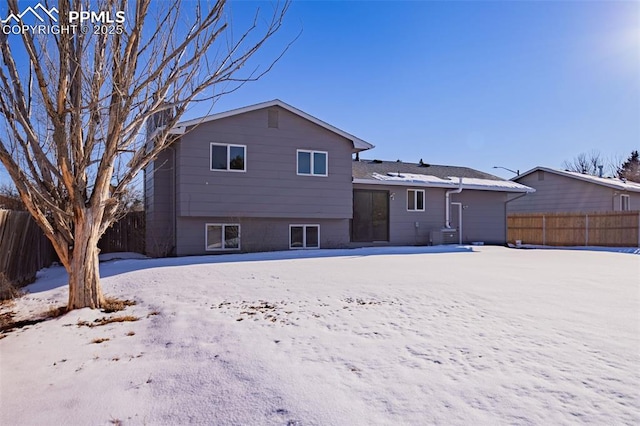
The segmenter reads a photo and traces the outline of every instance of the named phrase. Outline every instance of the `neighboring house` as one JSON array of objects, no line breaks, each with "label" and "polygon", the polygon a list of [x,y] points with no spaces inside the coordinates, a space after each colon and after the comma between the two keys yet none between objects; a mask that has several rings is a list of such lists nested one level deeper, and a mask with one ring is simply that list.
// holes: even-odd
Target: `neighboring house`
[{"label": "neighboring house", "polygon": [[536,167],[511,179],[513,181],[534,188],[536,192],[526,197],[521,198],[509,203],[509,213],[532,212],[540,213],[565,212],[585,212],[608,211],[640,210],[640,183],[626,181],[616,178],[609,178],[543,167]]},{"label": "neighboring house", "polygon": [[[456,203],[451,211],[451,228],[459,226],[457,205],[463,212],[463,242],[482,241],[489,243],[504,243],[506,239],[506,202],[510,194],[528,192],[530,188],[470,169],[439,166],[427,168],[401,163],[353,161],[353,154],[370,149],[373,145],[278,100],[263,103],[180,123],[172,131],[181,137],[145,169],[146,246],[149,254],[156,256],[314,248],[354,247],[373,243],[388,244],[429,244],[457,238],[455,232],[440,232],[446,224],[445,197]],[[463,178],[462,194],[444,195],[459,187],[458,176]],[[384,166],[389,166],[392,173],[400,172],[401,176],[389,176]],[[421,176],[409,179],[405,174],[411,172]]]}]

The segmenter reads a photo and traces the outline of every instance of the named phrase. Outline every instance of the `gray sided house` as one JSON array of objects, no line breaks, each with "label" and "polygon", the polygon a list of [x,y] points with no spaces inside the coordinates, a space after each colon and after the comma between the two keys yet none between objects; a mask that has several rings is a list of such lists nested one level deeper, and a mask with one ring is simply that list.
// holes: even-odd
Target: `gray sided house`
[{"label": "gray sided house", "polygon": [[467,168],[352,160],[354,154],[373,148],[373,145],[278,100],[259,104],[180,123],[171,131],[180,136],[178,140],[145,169],[145,208],[147,221],[146,244],[148,253],[154,256],[203,254],[298,249],[353,247],[375,244],[405,245],[459,242],[483,241],[487,243],[504,243],[506,239],[506,201],[531,190],[525,186]]},{"label": "gray sided house", "polygon": [[640,183],[626,181],[616,178],[601,177],[544,167],[536,167],[512,179],[512,181],[534,188],[537,192],[509,203],[509,213],[591,212],[640,210]]},{"label": "gray sided house", "polygon": [[184,255],[241,251],[245,252],[326,247],[347,247],[349,243],[349,227],[352,214],[351,155],[374,146],[278,100],[267,102],[178,124],[172,131],[182,136],[175,144],[161,154],[145,171],[145,205],[147,213],[147,251],[152,255]]},{"label": "gray sided house", "polygon": [[482,242],[489,244],[504,244],[506,240],[506,206],[509,201],[533,191],[531,188],[476,170],[463,167],[368,160],[353,162],[353,206],[352,239],[353,243],[367,243],[386,242],[393,245],[415,245]]}]

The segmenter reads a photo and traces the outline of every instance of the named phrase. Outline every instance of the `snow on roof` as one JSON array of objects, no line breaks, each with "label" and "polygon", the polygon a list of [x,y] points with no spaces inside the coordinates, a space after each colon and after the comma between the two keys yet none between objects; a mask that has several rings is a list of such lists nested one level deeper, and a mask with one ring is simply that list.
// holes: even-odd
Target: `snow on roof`
[{"label": "snow on roof", "polygon": [[[534,189],[512,181],[476,178],[449,176],[445,178],[441,178],[431,175],[407,173],[387,173],[386,175],[378,173],[372,173],[372,178],[383,183],[393,185],[408,185],[444,188],[457,188],[460,184],[460,179],[462,179],[462,188],[466,189],[496,191],[513,192],[522,192],[526,193],[535,192]],[[375,183],[368,179],[354,179],[354,183]]]},{"label": "snow on roof", "polygon": [[225,118],[270,107],[277,106],[314,123],[351,141],[357,151],[362,151],[370,149],[375,146],[367,142],[329,124],[305,112],[285,103],[279,99],[275,99],[270,101],[265,102],[227,111],[206,116],[187,121],[177,123],[174,129],[180,131],[187,127]]},{"label": "snow on roof", "polygon": [[636,182],[628,181],[612,177],[600,177],[581,173],[545,167],[538,166],[511,179],[512,181],[516,181],[527,175],[540,170],[556,174],[567,177],[573,178],[592,183],[605,186],[616,189],[634,192],[640,192],[640,183]]}]

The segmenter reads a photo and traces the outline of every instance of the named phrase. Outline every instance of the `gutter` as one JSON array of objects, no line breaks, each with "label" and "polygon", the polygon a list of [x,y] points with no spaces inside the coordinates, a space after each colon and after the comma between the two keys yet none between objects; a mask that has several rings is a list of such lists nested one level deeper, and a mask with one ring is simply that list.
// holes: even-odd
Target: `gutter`
[{"label": "gutter", "polygon": [[[402,181],[356,178],[352,178],[352,184],[373,185],[396,186],[422,188],[443,188],[445,189],[455,187],[456,183],[445,183],[406,181]],[[533,192],[530,189],[494,186],[481,186],[483,185],[465,183],[464,189],[469,190],[477,190],[501,192],[512,193],[520,193]]]},{"label": "gutter", "polygon": [[506,202],[505,200],[505,207],[506,205],[506,204],[513,201],[523,197],[529,194],[531,192],[526,192],[507,200]]}]

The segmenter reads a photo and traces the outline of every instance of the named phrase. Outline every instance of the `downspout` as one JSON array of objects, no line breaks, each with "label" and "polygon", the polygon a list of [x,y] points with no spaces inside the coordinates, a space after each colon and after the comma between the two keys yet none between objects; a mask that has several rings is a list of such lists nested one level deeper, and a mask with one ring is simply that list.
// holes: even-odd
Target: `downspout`
[{"label": "downspout", "polygon": [[172,145],[167,147],[172,153],[172,170],[171,199],[171,213],[172,244],[172,254],[177,256],[177,221],[176,217],[177,215],[176,192],[177,192],[176,185],[176,150]]},{"label": "downspout", "polygon": [[451,205],[456,205],[458,208],[458,234],[459,240],[458,244],[462,246],[463,240],[463,219],[462,214],[463,210],[463,206],[462,202],[451,202]]},{"label": "downspout", "polygon": [[462,184],[463,179],[461,176],[459,179],[459,186],[458,188],[454,190],[450,190],[445,192],[445,228],[447,229],[451,229],[450,220],[450,195],[453,194],[461,193],[463,189]]}]

